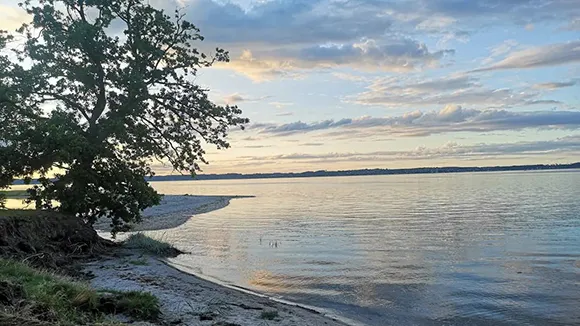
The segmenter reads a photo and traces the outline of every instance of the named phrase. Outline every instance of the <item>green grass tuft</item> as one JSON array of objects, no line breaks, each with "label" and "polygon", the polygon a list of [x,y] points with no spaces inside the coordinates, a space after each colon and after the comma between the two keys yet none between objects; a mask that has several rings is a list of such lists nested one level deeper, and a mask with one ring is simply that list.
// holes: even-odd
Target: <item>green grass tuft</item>
[{"label": "green grass tuft", "polygon": [[42,310],[46,315],[50,315],[64,325],[78,325],[86,322],[93,317],[88,315],[86,311],[94,311],[98,306],[98,297],[97,293],[86,285],[58,275],[49,272],[36,270],[22,263],[8,260],[0,259],[0,279],[22,287],[24,293],[20,294],[24,298],[7,298],[17,300],[26,300],[37,305],[36,310]]},{"label": "green grass tuft", "polygon": [[50,272],[38,270],[22,263],[10,260],[0,259],[0,325],[54,325],[65,326],[88,325],[120,325],[120,323],[105,320],[105,313],[122,313],[139,320],[156,321],[161,313],[159,300],[150,293],[142,292],[123,292],[113,291],[108,302],[112,304],[112,308],[103,306],[104,293],[95,291],[86,284]]},{"label": "green grass tuft", "polygon": [[261,318],[264,319],[269,320],[273,320],[280,316],[279,315],[278,311],[274,310],[266,310],[261,313]]},{"label": "green grass tuft", "polygon": [[117,294],[116,303],[118,311],[121,311],[126,314],[137,319],[153,321],[158,319],[160,314],[160,306],[158,298],[147,292],[141,292],[133,291],[131,292],[122,292]]},{"label": "green grass tuft", "polygon": [[181,253],[181,252],[170,244],[161,240],[154,239],[149,237],[142,233],[137,233],[129,236],[125,243],[126,247],[138,249],[146,253],[151,254],[156,256],[167,257],[167,256],[172,257],[176,256]]},{"label": "green grass tuft", "polygon": [[129,260],[128,262],[129,264],[139,266],[145,266],[149,265],[147,259],[143,258],[139,258],[141,259]]}]

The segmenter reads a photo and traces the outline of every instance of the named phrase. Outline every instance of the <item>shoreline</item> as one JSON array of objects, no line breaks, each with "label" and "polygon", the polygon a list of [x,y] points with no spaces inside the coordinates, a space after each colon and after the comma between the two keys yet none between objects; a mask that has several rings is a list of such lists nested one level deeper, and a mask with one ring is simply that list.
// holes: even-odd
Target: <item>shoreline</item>
[{"label": "shoreline", "polygon": [[169,261],[165,258],[159,258],[158,260],[170,267],[186,275],[193,276],[204,281],[226,288],[256,297],[270,300],[286,306],[294,307],[302,309],[340,323],[339,325],[350,326],[366,326],[363,323],[340,316],[335,315],[333,312],[327,311],[321,308],[288,300],[277,298],[248,288],[225,282],[210,276],[189,271],[187,267],[179,268],[178,265]]},{"label": "shoreline", "polygon": [[[120,254],[84,264],[83,271],[92,275],[89,285],[98,291],[133,291],[148,292],[159,299],[162,314],[161,323],[139,322],[139,326],[160,325],[182,325],[243,326],[268,325],[293,326],[297,325],[314,326],[350,326],[348,324],[325,314],[315,309],[288,302],[281,302],[263,294],[217,283],[179,269],[164,259],[141,253],[136,249],[122,249]],[[133,320],[122,320],[122,322],[133,322]]]},{"label": "shoreline", "polygon": [[[207,213],[227,207],[232,199],[254,198],[251,196],[206,196],[184,195],[164,195],[160,205],[149,208],[143,212],[142,221],[138,224],[134,224],[130,232],[153,231],[169,229],[177,227],[185,223],[195,215]],[[106,233],[110,232],[109,218],[101,218],[94,225],[95,230],[101,233]]]},{"label": "shoreline", "polygon": [[[149,292],[159,298],[163,315],[162,320],[165,324],[184,325],[241,326],[268,325],[293,326],[297,325],[314,326],[350,326],[358,324],[325,312],[318,308],[276,298],[258,292],[222,282],[216,279],[181,269],[168,260],[141,253],[138,249],[122,249],[120,254],[84,264],[82,269],[94,276],[89,282],[91,286],[98,290],[137,291]],[[247,198],[252,196],[179,196],[171,195],[164,198],[164,203],[145,214],[142,226],[137,226],[133,232],[168,229],[177,227],[196,215],[206,213],[226,207],[232,199]],[[102,227],[94,226],[100,232],[106,232]],[[142,326],[155,325],[150,323],[138,323]]]}]

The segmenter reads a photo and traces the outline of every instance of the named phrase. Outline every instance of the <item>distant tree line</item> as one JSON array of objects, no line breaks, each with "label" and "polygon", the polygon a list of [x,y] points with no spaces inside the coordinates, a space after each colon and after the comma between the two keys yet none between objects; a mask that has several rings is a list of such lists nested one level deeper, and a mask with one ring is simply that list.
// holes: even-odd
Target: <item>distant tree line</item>
[{"label": "distant tree line", "polygon": [[[532,165],[499,166],[479,167],[429,167],[415,168],[393,169],[366,169],[352,170],[330,171],[325,170],[301,172],[302,173],[266,173],[244,174],[235,173],[221,174],[200,174],[196,176],[196,180],[242,179],[284,178],[316,177],[333,176],[354,176],[377,175],[419,174],[446,173],[477,172],[485,172],[543,170],[572,169],[580,169],[580,162],[576,163],[568,164]],[[190,178],[179,175],[165,175],[152,177],[148,180],[155,181],[166,181],[185,180]]]}]

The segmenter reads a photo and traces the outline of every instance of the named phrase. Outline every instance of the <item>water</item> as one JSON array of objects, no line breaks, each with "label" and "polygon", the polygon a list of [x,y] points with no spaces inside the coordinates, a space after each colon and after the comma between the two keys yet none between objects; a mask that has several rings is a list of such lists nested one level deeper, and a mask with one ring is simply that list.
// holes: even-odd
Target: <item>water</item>
[{"label": "water", "polygon": [[157,189],[166,194],[193,193],[203,195],[255,195],[255,198],[237,199],[224,209],[197,216],[175,229],[156,232],[192,254],[177,257],[174,262],[188,270],[277,297],[321,308],[367,325],[580,325],[580,171],[532,172],[379,176],[294,179],[178,182],[154,183]]}]

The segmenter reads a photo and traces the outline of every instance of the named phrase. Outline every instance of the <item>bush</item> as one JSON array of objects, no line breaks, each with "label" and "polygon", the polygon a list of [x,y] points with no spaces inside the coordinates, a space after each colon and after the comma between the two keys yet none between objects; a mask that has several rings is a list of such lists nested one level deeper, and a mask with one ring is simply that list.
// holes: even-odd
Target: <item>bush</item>
[{"label": "bush", "polygon": [[120,293],[117,297],[117,310],[137,319],[144,320],[157,320],[160,314],[160,305],[158,299],[152,293],[132,291],[133,292]]},{"label": "bush", "polygon": [[162,257],[174,257],[184,252],[182,252],[174,247],[170,244],[161,240],[154,239],[142,233],[137,233],[129,236],[125,243],[126,247],[138,249],[146,253]]},{"label": "bush", "polygon": [[266,310],[261,313],[261,318],[264,319],[268,320],[272,320],[276,319],[279,315],[278,311],[274,310]]}]

